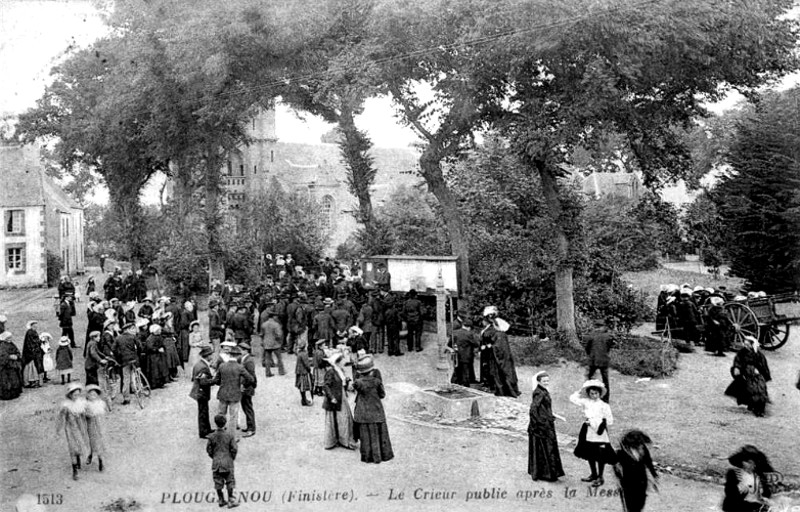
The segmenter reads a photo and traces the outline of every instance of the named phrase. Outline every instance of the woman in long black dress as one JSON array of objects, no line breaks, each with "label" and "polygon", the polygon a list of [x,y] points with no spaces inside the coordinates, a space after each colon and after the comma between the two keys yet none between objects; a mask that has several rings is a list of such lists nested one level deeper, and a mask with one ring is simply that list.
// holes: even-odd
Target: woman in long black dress
[{"label": "woman in long black dress", "polygon": [[361,462],[378,463],[391,460],[394,456],[389,434],[384,410],[381,401],[385,396],[385,392],[380,372],[374,368],[373,357],[365,356],[358,360],[356,367],[356,377],[354,383],[354,387],[357,393],[354,414],[354,422],[358,440],[360,441]]},{"label": "woman in long black dress", "polygon": [[22,392],[23,387],[21,353],[15,344],[11,341],[12,333],[8,331],[3,331],[0,335],[0,400],[10,400],[19,397]]},{"label": "woman in long black dress", "polygon": [[551,398],[547,388],[551,379],[546,372],[539,372],[534,377],[534,387],[530,409],[530,422],[528,428],[529,439],[528,460],[528,472],[534,481],[541,480],[553,482],[565,474],[562,466],[554,423],[555,418],[564,419],[552,412]]},{"label": "woman in long black dress", "polygon": [[764,416],[766,405],[769,401],[767,383],[771,378],[767,360],[760,348],[758,342],[754,337],[746,336],[744,340],[744,344],[735,357],[731,371],[734,380],[726,389],[725,394],[735,398],[739,405],[745,404],[756,416]]}]

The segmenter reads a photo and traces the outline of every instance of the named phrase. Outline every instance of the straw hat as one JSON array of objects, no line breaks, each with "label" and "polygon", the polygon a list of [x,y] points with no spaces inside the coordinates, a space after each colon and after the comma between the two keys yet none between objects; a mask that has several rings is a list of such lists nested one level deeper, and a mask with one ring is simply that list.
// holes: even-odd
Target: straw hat
[{"label": "straw hat", "polygon": [[363,330],[357,326],[354,325],[349,328],[348,333],[348,334],[352,335],[359,336],[363,334]]},{"label": "straw hat", "polygon": [[360,357],[357,362],[355,368],[357,372],[361,374],[366,373],[374,369],[374,361],[372,355],[365,355]]},{"label": "straw hat", "polygon": [[196,320],[194,321],[193,321],[189,324],[189,328],[190,330],[192,329],[194,325],[200,325],[200,322]]},{"label": "straw hat", "polygon": [[160,334],[162,330],[161,326],[157,324],[154,324],[150,326],[149,331],[152,334]]},{"label": "straw hat", "polygon": [[327,362],[331,365],[336,365],[339,361],[343,360],[344,355],[340,352],[336,351],[326,358],[324,360]]},{"label": "straw hat", "polygon": [[97,385],[95,384],[88,384],[84,389],[85,393],[89,394],[88,393],[88,392],[93,391],[97,392],[98,395],[102,395],[103,393],[102,389]]},{"label": "straw hat", "polygon": [[59,340],[59,346],[68,346],[71,344],[70,340],[68,336],[62,336]]},{"label": "straw hat", "polygon": [[580,391],[583,397],[588,398],[588,390],[591,388],[596,388],[600,390],[600,398],[604,397],[607,393],[606,385],[601,381],[596,379],[591,379],[584,382]]},{"label": "straw hat", "polygon": [[81,383],[77,382],[73,382],[69,384],[65,394],[65,396],[69,398],[72,393],[76,391],[81,390],[83,389],[83,385]]},{"label": "straw hat", "polygon": [[38,324],[39,323],[35,320],[32,320],[26,323],[26,330],[28,330],[32,328],[33,326]]},{"label": "straw hat", "polygon": [[0,341],[5,341],[10,340],[11,336],[12,338],[12,333],[9,331],[5,331],[2,333],[0,333]]}]

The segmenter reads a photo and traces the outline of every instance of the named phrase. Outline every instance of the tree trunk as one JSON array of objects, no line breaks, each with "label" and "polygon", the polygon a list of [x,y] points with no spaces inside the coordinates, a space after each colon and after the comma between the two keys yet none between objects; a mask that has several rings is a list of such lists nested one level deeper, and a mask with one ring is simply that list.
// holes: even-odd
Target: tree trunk
[{"label": "tree trunk", "polygon": [[139,191],[141,187],[135,184],[131,186],[125,183],[116,183],[106,177],[106,182],[109,189],[110,201],[116,215],[116,221],[120,228],[123,239],[118,241],[122,246],[126,247],[131,266],[134,271],[140,268],[142,251],[141,243],[142,237],[142,210],[139,201]]},{"label": "tree trunk", "polygon": [[569,240],[561,224],[563,211],[557,188],[556,177],[544,162],[536,160],[535,165],[539,173],[544,196],[557,231],[558,258],[559,262],[556,270],[555,279],[557,326],[569,343],[577,345],[578,341],[575,322],[574,292],[573,281],[573,267],[569,260]]},{"label": "tree trunk", "polygon": [[358,222],[362,223],[368,233],[372,232],[374,221],[373,207],[371,202],[370,187],[373,183],[376,173],[372,160],[368,153],[372,145],[368,137],[355,126],[352,109],[346,104],[342,106],[339,118],[339,127],[344,138],[339,144],[344,160],[344,164],[348,171],[348,183],[351,193],[356,196],[359,204]]},{"label": "tree trunk", "polygon": [[205,164],[205,222],[208,239],[209,289],[213,279],[218,279],[223,283],[225,279],[225,272],[222,254],[221,231],[223,220],[220,210],[220,173],[222,160],[220,156],[218,147],[212,147],[207,156]]},{"label": "tree trunk", "polygon": [[469,293],[469,243],[465,233],[462,220],[455,197],[445,182],[441,167],[441,158],[432,150],[426,148],[420,159],[422,175],[442,208],[442,212],[449,234],[452,254],[458,257],[458,280],[462,297]]}]

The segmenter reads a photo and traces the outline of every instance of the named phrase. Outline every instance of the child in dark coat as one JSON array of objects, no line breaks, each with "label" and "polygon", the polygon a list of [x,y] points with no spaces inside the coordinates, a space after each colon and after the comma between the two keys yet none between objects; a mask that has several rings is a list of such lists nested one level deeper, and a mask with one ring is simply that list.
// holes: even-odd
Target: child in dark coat
[{"label": "child in dark coat", "polygon": [[323,388],[325,371],[328,364],[325,359],[326,357],[325,351],[327,347],[327,340],[323,339],[319,339],[316,343],[316,347],[314,351],[313,364],[314,368],[313,375],[313,395],[324,396]]},{"label": "child in dark coat", "polygon": [[[208,436],[207,453],[212,459],[212,474],[218,499],[219,508],[226,506],[233,508],[239,505],[234,496],[235,483],[234,468],[234,460],[237,454],[237,442],[232,435],[225,428],[227,421],[225,415],[216,415],[214,420],[217,430]],[[228,499],[226,502],[223,491],[226,486],[228,493]]]},{"label": "child in dark coat", "polygon": [[620,441],[620,448],[617,452],[617,462],[613,469],[618,479],[624,512],[641,512],[645,506],[649,479],[648,472],[652,475],[652,487],[657,491],[657,474],[648,447],[651,443],[650,438],[643,432],[636,430],[631,430],[624,435]]},{"label": "child in dark coat", "polygon": [[58,347],[56,351],[56,369],[59,373],[61,378],[61,385],[65,384],[65,376],[66,378],[66,382],[71,382],[71,377],[73,370],[73,356],[70,344],[70,339],[66,336],[61,336]]},{"label": "child in dark coat", "polygon": [[301,337],[297,339],[296,354],[296,366],[295,371],[296,377],[295,386],[299,391],[301,395],[301,406],[312,406],[311,399],[307,398],[306,393],[312,392],[311,380],[310,375],[311,367],[308,355],[306,337]]}]

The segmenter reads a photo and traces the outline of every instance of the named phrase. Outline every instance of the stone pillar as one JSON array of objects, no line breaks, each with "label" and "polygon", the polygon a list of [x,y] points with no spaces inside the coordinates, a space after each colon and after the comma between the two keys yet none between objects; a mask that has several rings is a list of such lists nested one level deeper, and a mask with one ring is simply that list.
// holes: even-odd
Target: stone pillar
[{"label": "stone pillar", "polygon": [[450,369],[450,365],[448,359],[451,356],[446,352],[447,342],[446,313],[447,291],[444,287],[441,269],[437,277],[436,290],[436,314],[437,328],[436,332],[438,348],[437,370],[446,371]]}]

